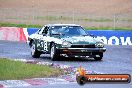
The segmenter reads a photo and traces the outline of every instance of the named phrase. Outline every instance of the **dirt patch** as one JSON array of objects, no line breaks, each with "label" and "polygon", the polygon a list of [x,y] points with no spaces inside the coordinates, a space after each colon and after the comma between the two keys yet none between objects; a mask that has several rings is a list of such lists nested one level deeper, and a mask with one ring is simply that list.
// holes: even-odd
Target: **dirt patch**
[{"label": "dirt patch", "polygon": [[112,14],[129,13],[129,11],[132,15],[132,0],[8,0],[4,1],[6,0],[1,0],[0,2],[1,2],[0,4],[0,8],[13,8],[17,9],[26,8],[32,8],[30,9],[36,8],[40,10],[43,9],[51,11],[57,10],[61,11],[65,11],[69,12],[74,10],[82,13],[95,14]]},{"label": "dirt patch", "polygon": [[[100,26],[110,26],[114,24],[115,25],[113,22],[109,23],[110,22],[101,23],[97,22],[94,24],[90,22],[88,22],[87,23],[88,18],[100,19],[101,18],[109,19],[108,18],[113,20],[116,16],[117,17],[124,21],[125,20],[125,21],[132,18],[132,0],[5,0],[1,0],[0,3],[0,16],[1,22],[9,22],[22,23],[37,24],[56,23],[72,23],[83,24],[87,22],[86,26],[87,25],[93,24],[93,26],[99,25]],[[118,25],[116,26],[120,26],[123,24],[128,24],[124,26],[126,27],[131,27],[131,23],[126,22],[122,22],[118,21]],[[59,18],[69,17],[72,20],[64,20]],[[83,21],[77,18],[82,18],[84,22],[81,22]],[[48,19],[49,20],[44,19],[46,16]],[[56,20],[58,17],[59,19],[60,20]],[[49,18],[47,17],[48,15],[49,17]],[[125,16],[125,19],[124,18]],[[54,18],[56,19],[53,19]]]}]

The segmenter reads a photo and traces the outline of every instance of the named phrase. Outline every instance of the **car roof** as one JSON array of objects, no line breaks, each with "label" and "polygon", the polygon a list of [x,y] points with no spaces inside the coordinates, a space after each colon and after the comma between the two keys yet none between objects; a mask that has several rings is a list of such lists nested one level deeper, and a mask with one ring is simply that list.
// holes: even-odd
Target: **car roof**
[{"label": "car roof", "polygon": [[71,24],[49,24],[47,25],[44,26],[79,26],[81,25]]}]

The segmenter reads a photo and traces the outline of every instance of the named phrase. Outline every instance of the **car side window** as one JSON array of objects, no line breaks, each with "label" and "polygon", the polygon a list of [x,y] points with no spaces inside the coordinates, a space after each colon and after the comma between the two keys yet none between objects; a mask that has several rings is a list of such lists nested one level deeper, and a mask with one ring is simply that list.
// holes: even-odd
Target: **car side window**
[{"label": "car side window", "polygon": [[49,27],[47,25],[42,32],[42,35],[47,35],[48,33],[48,31]]},{"label": "car side window", "polygon": [[40,34],[41,35],[45,27],[41,27],[43,28],[39,29],[38,34]]}]

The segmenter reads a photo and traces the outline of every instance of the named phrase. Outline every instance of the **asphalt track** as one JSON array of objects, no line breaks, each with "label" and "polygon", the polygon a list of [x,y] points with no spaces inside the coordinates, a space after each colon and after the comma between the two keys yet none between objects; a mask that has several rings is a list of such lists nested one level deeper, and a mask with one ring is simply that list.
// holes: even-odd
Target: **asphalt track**
[{"label": "asphalt track", "polygon": [[[128,74],[132,75],[132,46],[107,46],[109,45],[105,46],[107,49],[107,50],[104,55],[104,57],[102,61],[95,61],[92,59],[82,59],[64,58],[64,60],[60,61],[51,61],[48,56],[49,55],[43,55],[39,58],[37,59],[44,61],[52,62],[53,63],[69,65],[77,67],[82,66],[87,69],[91,71],[93,71],[110,74]],[[2,57],[14,59],[33,59],[30,54],[30,49],[28,45],[26,43],[22,42],[18,42],[0,41],[0,57]],[[75,88],[80,88],[78,87],[87,88],[105,88],[103,87],[112,88],[132,88],[132,83],[126,84],[87,84],[83,86],[81,86],[75,83],[70,83],[72,84],[63,84],[57,85],[59,84],[43,86],[36,86],[31,88],[48,88],[52,87]],[[28,88],[30,88],[29,86]]]}]

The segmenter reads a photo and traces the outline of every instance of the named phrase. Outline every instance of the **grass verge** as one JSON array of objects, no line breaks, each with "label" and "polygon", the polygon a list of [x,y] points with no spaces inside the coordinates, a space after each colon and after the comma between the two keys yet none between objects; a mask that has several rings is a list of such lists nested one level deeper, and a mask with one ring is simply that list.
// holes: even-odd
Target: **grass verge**
[{"label": "grass verge", "polygon": [[[11,23],[5,22],[7,23],[0,23],[0,27],[17,27],[30,28],[40,28],[44,25],[34,24],[19,24]],[[132,30],[132,28],[122,27],[114,27],[116,28],[110,27],[85,27],[86,30]]]},{"label": "grass verge", "polygon": [[17,27],[30,28],[39,28],[43,26],[41,25],[34,24],[36,25],[30,24],[19,24],[4,22],[6,23],[0,23],[0,27]]},{"label": "grass verge", "polygon": [[49,77],[58,76],[64,73],[63,72],[63,71],[59,69],[53,68],[48,66],[42,65],[30,64],[18,61],[14,61],[6,59],[0,58],[0,80],[9,80],[13,79],[11,80],[18,79],[25,79],[32,78],[45,77]]},{"label": "grass verge", "polygon": [[114,27],[116,28],[110,27],[88,27],[84,29],[89,30],[132,30],[132,28],[122,27]]}]

